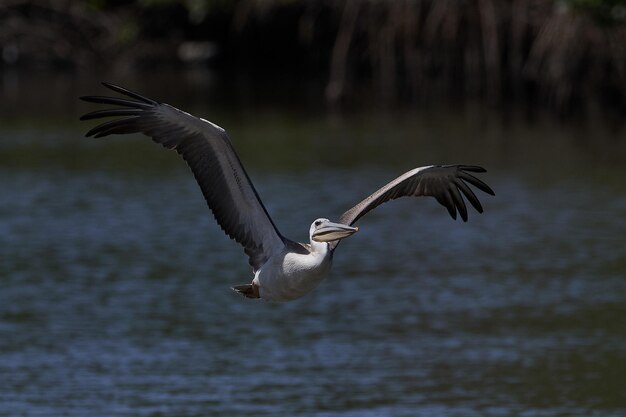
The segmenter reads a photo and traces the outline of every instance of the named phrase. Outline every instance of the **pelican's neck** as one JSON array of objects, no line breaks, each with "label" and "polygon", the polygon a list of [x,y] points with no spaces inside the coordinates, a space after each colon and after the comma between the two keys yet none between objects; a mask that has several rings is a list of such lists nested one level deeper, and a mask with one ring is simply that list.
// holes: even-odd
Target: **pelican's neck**
[{"label": "pelican's neck", "polygon": [[312,239],[310,239],[310,245],[311,251],[312,253],[324,256],[328,254],[329,250],[328,249],[328,243],[326,242],[319,242],[315,241]]}]

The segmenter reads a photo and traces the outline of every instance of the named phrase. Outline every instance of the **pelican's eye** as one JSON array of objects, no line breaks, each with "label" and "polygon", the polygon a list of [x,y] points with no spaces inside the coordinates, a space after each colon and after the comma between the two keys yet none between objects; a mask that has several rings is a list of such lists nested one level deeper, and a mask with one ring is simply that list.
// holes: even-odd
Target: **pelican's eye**
[{"label": "pelican's eye", "polygon": [[317,228],[318,227],[322,224],[322,221],[320,220],[318,220],[314,222],[314,224]]}]

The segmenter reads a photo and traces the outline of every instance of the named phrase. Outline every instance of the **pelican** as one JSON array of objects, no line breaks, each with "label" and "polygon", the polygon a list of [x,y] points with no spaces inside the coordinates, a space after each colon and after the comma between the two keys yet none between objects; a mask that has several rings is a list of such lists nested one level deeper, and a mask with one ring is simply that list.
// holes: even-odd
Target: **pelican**
[{"label": "pelican", "polygon": [[251,283],[231,287],[234,291],[246,297],[271,301],[287,301],[296,299],[312,291],[329,273],[334,252],[340,241],[358,231],[355,223],[367,213],[385,202],[406,196],[431,196],[447,209],[451,217],[456,220],[458,211],[463,221],[467,221],[468,212],[463,195],[479,214],[484,210],[469,184],[490,195],[495,195],[490,187],[471,173],[487,172],[483,167],[470,165],[434,165],[415,168],[401,175],[385,185],[342,214],[337,223],[322,217],[313,221],[309,229],[309,243],[298,243],[282,236],[262,202],[224,129],[209,121],[192,115],[164,103],[158,102],[113,84],[101,83],[106,87],[126,97],[92,96],[80,97],[84,101],[116,107],[93,111],[82,116],[81,121],[113,117],[114,119],[100,124],[88,131],[85,136],[99,138],[114,134],[143,133],[167,149],[176,150],[188,164],[218,224],[229,237],[239,243],[248,257],[254,276]]}]

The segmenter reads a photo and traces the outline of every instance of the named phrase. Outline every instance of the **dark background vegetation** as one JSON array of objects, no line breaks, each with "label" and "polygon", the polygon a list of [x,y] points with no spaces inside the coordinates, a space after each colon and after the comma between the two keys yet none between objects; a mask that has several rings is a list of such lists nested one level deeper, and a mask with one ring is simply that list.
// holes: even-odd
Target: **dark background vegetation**
[{"label": "dark background vegetation", "polygon": [[562,117],[577,118],[596,108],[617,126],[622,126],[626,109],[626,2],[622,0],[470,0],[464,1],[442,0],[263,0],[145,0],[134,2],[115,0],[5,0],[0,3],[0,70],[69,71],[79,76],[101,72],[123,74],[191,67],[261,79],[286,77],[320,82],[320,97],[333,106],[375,101],[384,104],[427,104],[434,100],[477,100],[497,107],[515,105],[530,110],[547,109]]}]

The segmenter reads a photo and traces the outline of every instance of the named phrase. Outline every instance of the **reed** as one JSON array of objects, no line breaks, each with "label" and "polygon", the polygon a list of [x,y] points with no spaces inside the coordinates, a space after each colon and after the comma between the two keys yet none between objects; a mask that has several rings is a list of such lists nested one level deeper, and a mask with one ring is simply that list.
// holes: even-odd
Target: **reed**
[{"label": "reed", "polygon": [[[364,93],[386,102],[403,101],[417,102],[443,96],[479,98],[495,105],[518,101],[543,104],[563,114],[585,107],[592,101],[599,102],[623,115],[626,110],[626,0],[465,0],[288,0],[188,1],[183,3],[165,0],[125,4],[106,0],[78,2],[47,0],[5,0],[0,7],[0,41],[5,65],[18,54],[37,62],[56,62],[89,70],[99,61],[132,69],[160,59],[172,59],[178,46],[191,31],[196,38],[214,41],[224,50],[237,50],[250,41],[272,37],[271,49],[279,51],[275,56],[293,56],[295,41],[302,66],[312,66],[327,72],[326,98],[329,103],[356,100]],[[256,67],[276,64],[258,53],[253,58]],[[215,23],[228,20],[224,30],[215,31]],[[228,52],[226,60],[238,54]]]},{"label": "reed", "polygon": [[331,15],[331,25],[336,34],[328,59],[328,81],[325,98],[332,103],[351,98],[366,82],[380,99],[390,101],[406,98],[413,101],[426,100],[442,93],[455,96],[479,97],[497,105],[512,100],[529,100],[544,103],[563,114],[595,99],[622,111],[626,108],[626,3],[622,0],[563,0],[559,1],[531,0],[498,1],[494,0],[351,0],[310,2],[300,1],[268,1],[244,0],[237,7],[248,10],[248,16],[255,16],[254,9],[265,16],[279,9],[301,5],[301,24],[308,28],[302,38],[303,47],[320,48],[310,39],[315,39],[315,27],[327,28],[328,24],[322,21]]}]

